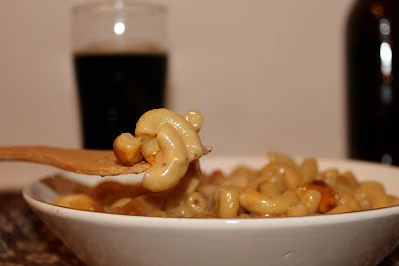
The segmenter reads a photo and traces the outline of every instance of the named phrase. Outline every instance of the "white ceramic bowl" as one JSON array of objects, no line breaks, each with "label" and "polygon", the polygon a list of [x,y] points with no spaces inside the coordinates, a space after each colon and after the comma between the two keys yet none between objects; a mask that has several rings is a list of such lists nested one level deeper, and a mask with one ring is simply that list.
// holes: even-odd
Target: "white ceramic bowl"
[{"label": "white ceramic bowl", "polygon": [[[308,217],[228,220],[222,219],[187,219],[140,217],[105,214],[69,209],[51,205],[55,193],[38,181],[24,188],[24,197],[35,212],[72,251],[88,265],[181,266],[240,266],[244,265],[259,266],[269,265],[276,266],[284,265],[325,266],[357,266],[377,265],[399,242],[399,207],[395,207],[355,213]],[[399,195],[399,168],[350,161],[328,160],[319,160],[321,168],[337,167],[343,170],[351,170],[361,179],[376,179],[384,183],[389,193]],[[262,157],[217,157],[209,155],[202,159],[201,167],[205,170],[220,169],[227,171],[238,164],[244,164],[254,167],[261,167],[266,159]],[[94,184],[102,178],[82,176],[64,173],[69,177],[87,184]],[[135,178],[123,176],[116,179],[123,180]]]}]

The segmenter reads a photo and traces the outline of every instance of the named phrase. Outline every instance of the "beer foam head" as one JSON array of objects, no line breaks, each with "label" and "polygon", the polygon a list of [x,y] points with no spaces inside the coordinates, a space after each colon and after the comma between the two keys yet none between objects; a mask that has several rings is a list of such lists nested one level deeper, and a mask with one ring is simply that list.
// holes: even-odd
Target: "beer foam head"
[{"label": "beer foam head", "polygon": [[106,42],[98,43],[98,42],[86,46],[82,48],[73,50],[75,55],[102,54],[120,54],[124,53],[145,54],[166,54],[167,50],[163,47],[155,43],[125,43],[123,44],[111,42]]}]

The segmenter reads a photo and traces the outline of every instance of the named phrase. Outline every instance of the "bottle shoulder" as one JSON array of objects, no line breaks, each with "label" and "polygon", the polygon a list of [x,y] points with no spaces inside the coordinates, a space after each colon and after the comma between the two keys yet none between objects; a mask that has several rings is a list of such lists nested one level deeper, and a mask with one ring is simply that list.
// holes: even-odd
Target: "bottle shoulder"
[{"label": "bottle shoulder", "polygon": [[399,1],[395,0],[358,0],[353,3],[349,13],[349,19],[348,17],[349,22],[361,20],[367,18],[372,17],[376,19],[385,18],[393,19],[399,15]]},{"label": "bottle shoulder", "polygon": [[357,34],[360,32],[368,32],[373,31],[378,29],[382,20],[388,21],[392,29],[397,27],[394,25],[399,25],[399,1],[395,0],[357,0],[353,5],[348,15],[347,20],[347,34]]}]

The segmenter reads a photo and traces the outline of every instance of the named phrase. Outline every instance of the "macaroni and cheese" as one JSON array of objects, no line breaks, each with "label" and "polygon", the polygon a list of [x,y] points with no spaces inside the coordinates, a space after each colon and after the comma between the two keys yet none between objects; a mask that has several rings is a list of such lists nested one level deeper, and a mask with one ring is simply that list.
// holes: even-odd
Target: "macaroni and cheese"
[{"label": "macaroni and cheese", "polygon": [[184,117],[166,109],[156,109],[148,112],[141,117],[137,124],[135,136],[125,133],[119,136],[114,143],[114,153],[120,162],[127,165],[132,165],[144,159],[153,165],[145,174],[141,184],[124,184],[114,181],[104,181],[84,193],[58,197],[55,201],[56,205],[77,209],[117,214],[141,216],[193,218],[250,218],[304,216],[341,213],[369,210],[399,205],[399,199],[386,193],[384,186],[376,181],[359,181],[351,171],[342,172],[335,168],[320,170],[316,158],[306,158],[298,163],[288,155],[275,152],[268,152],[268,162],[260,169],[254,169],[244,166],[238,166],[232,172],[227,174],[217,171],[207,174],[201,173],[198,159],[212,150],[212,147],[203,146],[198,134],[203,122],[203,114],[194,110],[188,111]]}]

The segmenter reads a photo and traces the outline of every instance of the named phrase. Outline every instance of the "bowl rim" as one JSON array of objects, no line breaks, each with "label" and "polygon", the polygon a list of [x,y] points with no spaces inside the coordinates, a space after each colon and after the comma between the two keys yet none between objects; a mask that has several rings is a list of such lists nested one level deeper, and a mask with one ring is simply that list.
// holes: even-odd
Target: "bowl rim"
[{"label": "bowl rim", "polygon": [[[189,229],[226,229],[237,228],[244,229],[267,228],[295,227],[327,225],[334,224],[341,224],[351,222],[356,222],[392,216],[399,216],[399,206],[387,207],[371,210],[346,213],[323,215],[296,217],[284,217],[262,218],[247,219],[199,218],[181,218],[134,216],[93,212],[73,209],[59,206],[35,199],[31,194],[31,187],[42,180],[42,177],[25,186],[22,191],[23,197],[34,212],[42,212],[53,216],[56,215],[63,218],[91,223],[99,223],[117,226],[150,228]],[[357,160],[339,159],[333,159],[317,157],[317,161],[326,163],[339,164],[355,164],[361,166],[367,166],[375,168],[381,168],[394,170],[399,172],[399,167],[388,166],[370,162],[372,163]],[[213,158],[228,160],[240,158],[260,158],[260,156],[218,156]],[[304,156],[295,156],[295,158],[304,158]]]}]

